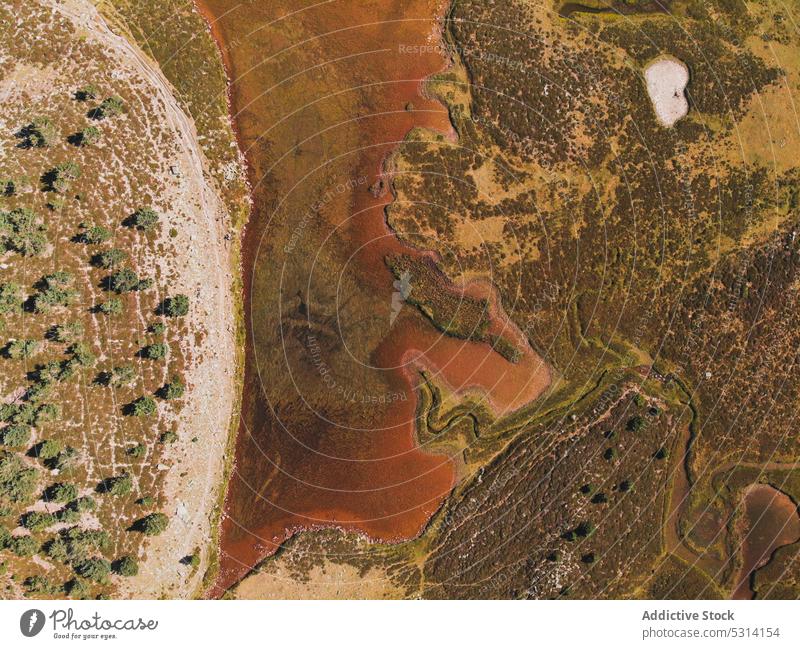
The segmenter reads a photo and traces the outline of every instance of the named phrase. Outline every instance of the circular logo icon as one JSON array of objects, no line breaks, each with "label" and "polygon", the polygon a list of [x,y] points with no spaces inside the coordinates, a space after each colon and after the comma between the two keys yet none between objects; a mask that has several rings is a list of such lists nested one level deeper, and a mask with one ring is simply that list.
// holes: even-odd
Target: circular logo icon
[{"label": "circular logo icon", "polygon": [[20,619],[20,629],[23,635],[27,637],[32,637],[40,633],[44,626],[45,622],[45,616],[43,612],[37,609],[31,609],[24,612]]}]

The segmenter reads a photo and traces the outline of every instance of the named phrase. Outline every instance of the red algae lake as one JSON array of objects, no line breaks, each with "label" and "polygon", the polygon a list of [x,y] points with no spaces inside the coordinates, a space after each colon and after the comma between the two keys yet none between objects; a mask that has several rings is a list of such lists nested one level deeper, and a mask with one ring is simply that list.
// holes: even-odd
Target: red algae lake
[{"label": "red algae lake", "polygon": [[499,305],[491,287],[475,283],[454,288],[458,295],[483,295],[489,307],[491,332],[513,342],[520,356],[512,363],[486,343],[446,336],[408,302],[385,260],[399,254],[420,258],[428,253],[407,247],[386,225],[385,208],[393,199],[389,157],[415,128],[426,128],[455,140],[446,108],[424,92],[424,80],[447,66],[440,42],[444,5],[437,0],[356,0],[248,2],[225,0],[205,0],[198,4],[221,50],[229,78],[232,120],[249,167],[253,209],[242,247],[247,343],[242,416],[221,529],[220,575],[208,595],[219,596],[297,531],[334,527],[365,534],[376,541],[397,542],[416,537],[453,488],[456,467],[451,457],[429,451],[416,440],[417,386],[423,368],[431,379],[457,392],[476,393],[496,415],[508,414],[535,400],[550,384],[550,372]]}]

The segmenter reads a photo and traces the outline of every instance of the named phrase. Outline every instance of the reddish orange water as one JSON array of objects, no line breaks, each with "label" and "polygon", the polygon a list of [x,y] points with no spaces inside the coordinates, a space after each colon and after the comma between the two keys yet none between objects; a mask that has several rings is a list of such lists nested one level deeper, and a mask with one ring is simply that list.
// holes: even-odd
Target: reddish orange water
[{"label": "reddish orange water", "polygon": [[795,504],[786,494],[768,485],[759,484],[750,487],[744,497],[744,502],[745,535],[741,548],[743,564],[732,599],[752,599],[754,594],[750,586],[750,579],[753,572],[767,564],[776,549],[800,540],[800,518]]},{"label": "reddish orange water", "polygon": [[[443,68],[445,61],[435,47],[443,8],[438,0],[331,0],[320,2],[202,0],[200,6],[223,53],[231,84],[230,97],[237,133],[248,161],[254,208],[244,243],[244,275],[248,338],[242,425],[237,440],[235,469],[228,488],[221,534],[221,573],[210,595],[216,597],[298,530],[329,526],[362,532],[377,540],[394,541],[416,537],[453,487],[454,467],[449,457],[427,453],[416,444],[415,431],[417,366],[427,367],[454,390],[479,390],[498,414],[512,411],[538,397],[550,381],[548,370],[497,305],[491,329],[515,342],[525,353],[517,364],[509,363],[487,345],[444,337],[410,307],[351,367],[354,374],[368,366],[376,383],[403,399],[372,403],[356,410],[327,392],[318,377],[309,372],[297,392],[318,397],[313,412],[293,394],[291,399],[270,393],[270,377],[260,376],[258,358],[286,349],[262,349],[264,336],[258,329],[265,296],[253,293],[268,273],[281,273],[275,250],[265,250],[264,240],[297,226],[296,211],[285,224],[276,223],[271,212],[278,195],[288,194],[316,157],[323,163],[341,143],[347,151],[345,177],[366,179],[365,184],[346,192],[319,211],[347,260],[347,268],[336,270],[357,277],[362,290],[352,298],[381,308],[391,300],[394,279],[383,261],[388,254],[424,254],[402,244],[385,225],[384,208],[392,199],[390,192],[378,197],[364,189],[381,179],[384,160],[412,128],[422,126],[453,136],[445,108],[422,93],[422,80]],[[278,88],[281,80],[313,67],[320,60],[330,66],[317,77],[318,93],[309,92],[306,107],[339,89],[346,90],[348,123],[343,124],[334,106],[329,110],[288,118]],[[280,156],[281,138],[290,142],[297,134],[293,156]],[[286,369],[294,378],[301,361],[287,356]],[[345,358],[350,339],[328,353]],[[486,294],[488,289],[475,284],[463,288],[466,292]],[[401,52],[404,45],[423,45],[422,51],[411,54]],[[311,271],[311,259],[302,272],[334,274],[329,267]],[[273,62],[284,48],[285,68]],[[326,180],[315,176],[303,181],[322,184]]]}]

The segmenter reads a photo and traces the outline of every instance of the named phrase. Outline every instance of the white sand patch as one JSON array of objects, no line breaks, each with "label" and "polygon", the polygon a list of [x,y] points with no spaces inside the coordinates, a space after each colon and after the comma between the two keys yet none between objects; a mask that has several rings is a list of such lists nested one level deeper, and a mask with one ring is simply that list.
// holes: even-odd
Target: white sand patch
[{"label": "white sand patch", "polygon": [[674,58],[663,57],[651,62],[644,70],[647,90],[660,123],[666,127],[670,127],[687,114],[689,107],[685,94],[685,88],[689,81],[689,70],[685,64]]}]

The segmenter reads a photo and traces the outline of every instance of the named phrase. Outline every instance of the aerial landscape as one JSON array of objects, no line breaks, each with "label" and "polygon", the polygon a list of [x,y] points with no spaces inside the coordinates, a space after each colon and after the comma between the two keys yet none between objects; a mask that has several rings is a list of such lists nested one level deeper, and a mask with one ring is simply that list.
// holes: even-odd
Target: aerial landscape
[{"label": "aerial landscape", "polygon": [[800,4],[778,0],[253,0],[0,0],[0,599],[797,600],[800,591]]}]

